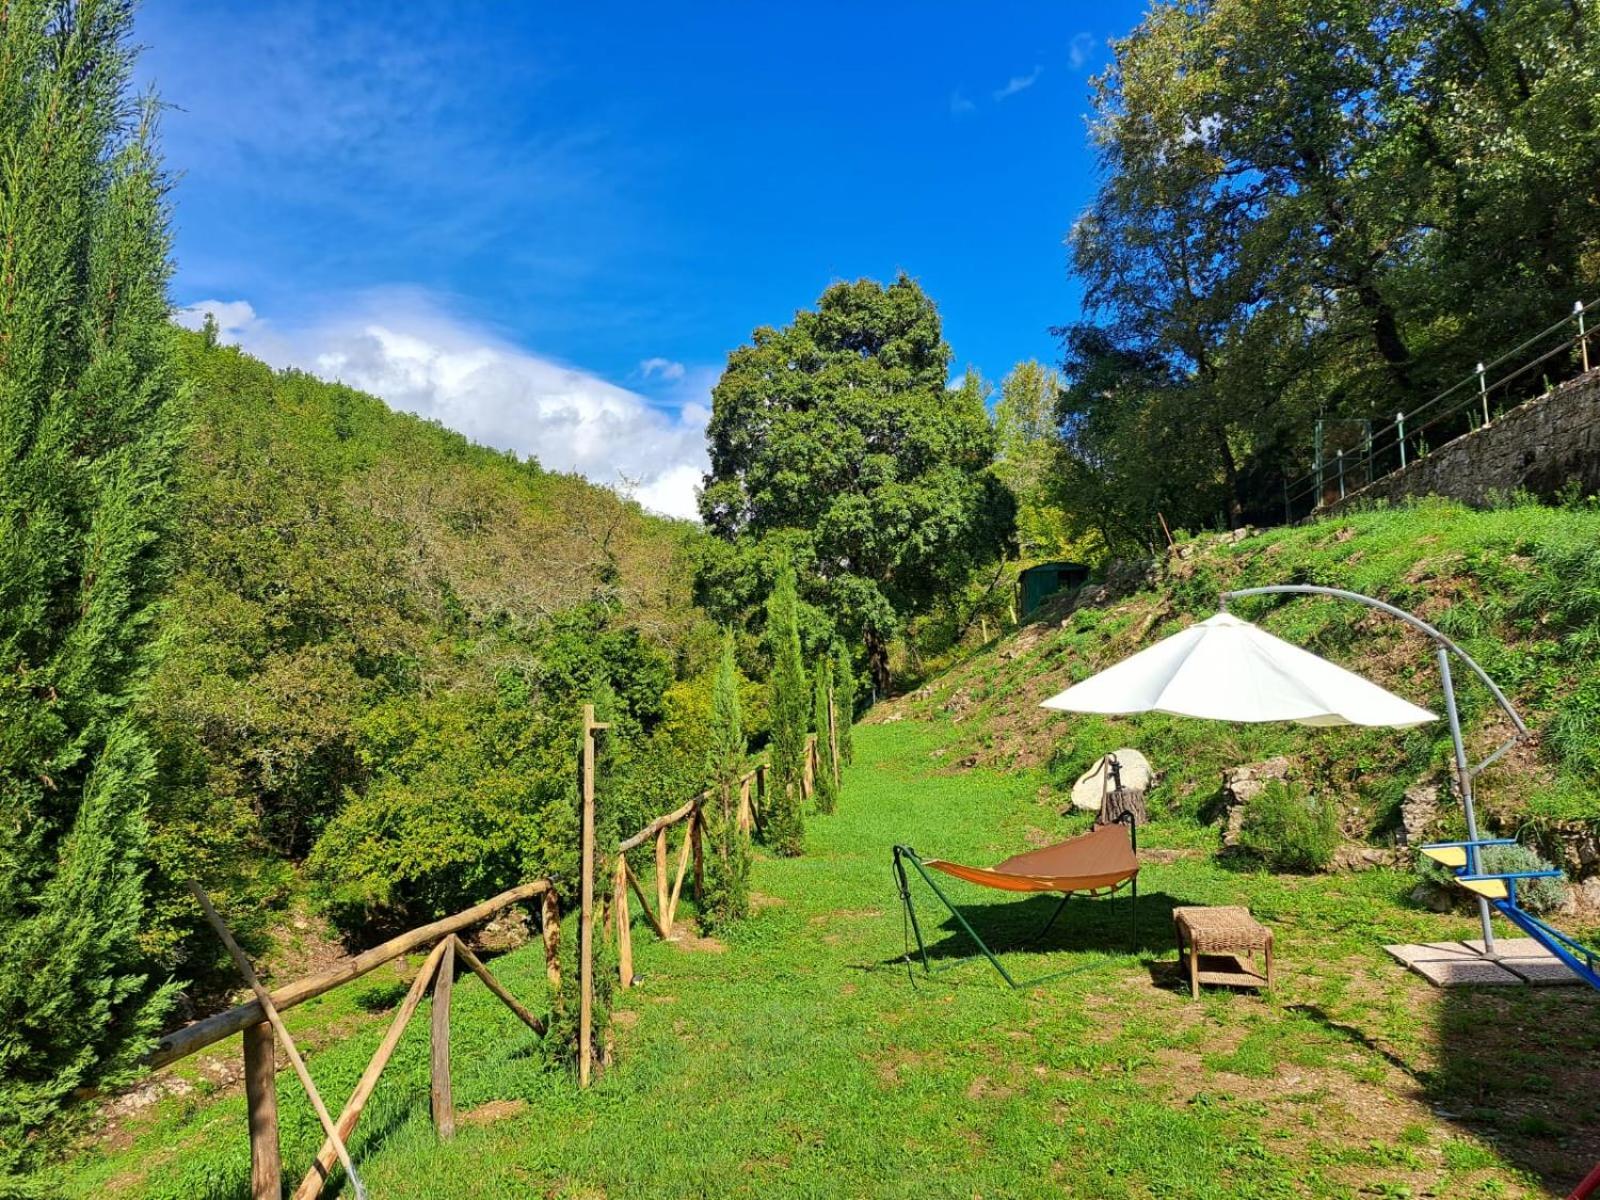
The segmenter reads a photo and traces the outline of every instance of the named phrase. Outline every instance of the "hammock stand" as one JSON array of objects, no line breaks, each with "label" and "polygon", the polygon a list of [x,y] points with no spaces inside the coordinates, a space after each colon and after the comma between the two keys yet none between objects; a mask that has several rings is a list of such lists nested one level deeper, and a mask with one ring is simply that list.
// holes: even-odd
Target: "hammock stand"
[{"label": "hammock stand", "polygon": [[[1009,987],[1016,989],[1031,987],[1072,973],[1082,968],[1070,968],[1019,983],[1009,972],[929,873],[930,868],[982,886],[1013,892],[1061,892],[1061,900],[1036,938],[1047,934],[1072,897],[1111,898],[1126,886],[1131,888],[1133,945],[1138,946],[1138,891],[1137,828],[1132,812],[1123,812],[1114,822],[1050,847],[1018,855],[988,870],[936,859],[924,859],[906,844],[893,846],[893,866],[906,920],[914,936],[926,975],[958,965],[932,966],[911,896],[906,863],[911,865]],[[904,956],[909,970],[911,966],[909,943]]]}]

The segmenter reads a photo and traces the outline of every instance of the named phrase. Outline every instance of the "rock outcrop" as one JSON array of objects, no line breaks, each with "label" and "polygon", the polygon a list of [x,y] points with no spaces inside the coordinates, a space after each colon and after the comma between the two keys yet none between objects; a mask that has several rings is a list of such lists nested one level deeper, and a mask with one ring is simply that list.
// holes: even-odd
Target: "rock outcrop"
[{"label": "rock outcrop", "polygon": [[1228,847],[1237,846],[1246,803],[1263,793],[1270,782],[1286,782],[1292,774],[1294,763],[1286,756],[1278,756],[1268,760],[1225,769],[1222,773],[1222,792],[1226,815],[1223,837],[1223,844]]}]

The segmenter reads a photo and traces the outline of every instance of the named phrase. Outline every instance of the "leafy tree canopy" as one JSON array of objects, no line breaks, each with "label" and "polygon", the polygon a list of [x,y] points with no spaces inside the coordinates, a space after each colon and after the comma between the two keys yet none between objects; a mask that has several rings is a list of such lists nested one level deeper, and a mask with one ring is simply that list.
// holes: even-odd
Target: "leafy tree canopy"
[{"label": "leafy tree canopy", "polygon": [[[1593,50],[1600,28],[1596,6],[1519,0],[1491,4],[1415,3],[1405,0],[1206,0],[1156,6],[1115,48],[1114,66],[1095,81],[1092,133],[1104,172],[1094,200],[1073,226],[1070,246],[1100,343],[1075,330],[1066,349],[1068,380],[1123,364],[1116,388],[1068,397],[1064,433],[1080,502],[1092,483],[1109,484],[1095,519],[1123,542],[1151,540],[1155,510],[1176,527],[1284,516],[1284,482],[1310,470],[1316,421],[1387,423],[1558,318],[1600,286],[1593,180],[1600,175],[1600,75]],[[1168,495],[1135,476],[1155,463],[1171,475]],[[1551,380],[1573,371],[1575,363],[1556,359],[1540,366]]]},{"label": "leafy tree canopy", "polygon": [[[789,551],[803,576],[805,597],[865,643],[875,685],[888,689],[887,643],[904,622],[1002,551],[1013,525],[1010,495],[991,471],[995,439],[978,390],[946,386],[950,355],[934,303],[904,274],[886,287],[870,280],[835,284],[787,327],[757,329],[750,344],[734,351],[714,394],[709,436],[711,464],[700,508],[708,529],[733,548],[733,553],[711,553],[701,575],[709,602],[734,614],[748,610],[771,582],[771,562],[779,546]],[[808,642],[827,637],[825,624]]]}]

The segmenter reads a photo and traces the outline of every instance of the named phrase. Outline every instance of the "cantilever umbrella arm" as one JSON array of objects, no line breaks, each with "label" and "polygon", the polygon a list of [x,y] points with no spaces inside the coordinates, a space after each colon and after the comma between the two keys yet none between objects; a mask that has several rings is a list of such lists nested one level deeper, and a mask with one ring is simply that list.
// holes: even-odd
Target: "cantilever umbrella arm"
[{"label": "cantilever umbrella arm", "polygon": [[[1512,722],[1519,738],[1528,732],[1524,721],[1501,690],[1478,663],[1455,642],[1435,627],[1412,613],[1383,601],[1351,591],[1315,585],[1272,585],[1222,592],[1219,605],[1225,612],[1230,600],[1263,595],[1309,594],[1336,598],[1358,603],[1393,616],[1425,634],[1437,647],[1455,655],[1474,672]],[[1473,771],[1475,775],[1503,752],[1503,748]],[[1449,689],[1446,694],[1453,698],[1453,689]],[[1514,738],[1507,742],[1507,747],[1515,742]]]},{"label": "cantilever umbrella arm", "polygon": [[[1525,736],[1528,731],[1524,721],[1505,695],[1477,662],[1452,640],[1432,625],[1404,609],[1356,592],[1315,585],[1272,585],[1226,591],[1220,597],[1221,606],[1225,611],[1230,600],[1261,595],[1316,595],[1351,601],[1390,615],[1423,633],[1434,643],[1454,753],[1458,786],[1462,796],[1469,836],[1468,853],[1471,872],[1477,873],[1479,869],[1477,845],[1479,841],[1472,788],[1472,780]],[[1475,768],[1469,764],[1462,735],[1450,664],[1452,654],[1465,664],[1486,687],[1514,727],[1512,736]],[[1480,916],[1486,951],[1492,955],[1494,943],[1488,899],[1479,897]]]}]

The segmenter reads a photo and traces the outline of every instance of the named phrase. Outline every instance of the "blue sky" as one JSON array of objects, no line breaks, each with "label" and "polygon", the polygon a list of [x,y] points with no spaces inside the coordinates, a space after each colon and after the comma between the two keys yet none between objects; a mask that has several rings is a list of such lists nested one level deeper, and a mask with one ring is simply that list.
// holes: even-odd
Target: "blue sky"
[{"label": "blue sky", "polygon": [[825,6],[467,4],[398,6],[273,3],[245,6],[147,0],[139,15],[140,73],[169,103],[163,142],[176,182],[176,304],[215,312],[229,337],[266,358],[346,380],[486,441],[633,491],[658,510],[691,512],[708,395],[724,357],[760,324],[784,322],[835,279],[910,272],[937,300],[957,359],[997,379],[1015,360],[1056,354],[1047,327],[1073,318],[1079,301],[1061,240],[1094,186],[1094,165],[1084,134],[1089,79],[1143,8],[1138,4]]}]

